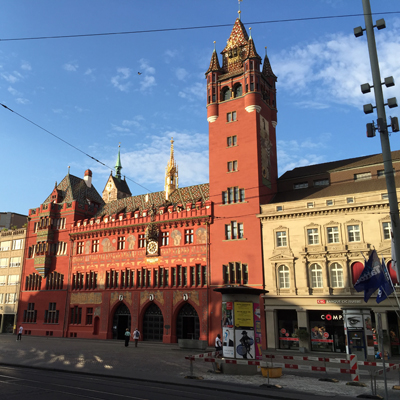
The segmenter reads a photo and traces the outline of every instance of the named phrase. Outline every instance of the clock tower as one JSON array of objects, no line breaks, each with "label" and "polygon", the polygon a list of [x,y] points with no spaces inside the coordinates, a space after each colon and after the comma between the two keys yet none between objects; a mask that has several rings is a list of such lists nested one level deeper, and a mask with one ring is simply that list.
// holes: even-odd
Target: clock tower
[{"label": "clock tower", "polygon": [[[276,191],[277,177],[276,130],[277,123],[276,84],[277,79],[273,72],[267,55],[262,59],[257,52],[252,36],[248,34],[240,18],[237,18],[226,46],[222,52],[222,65],[220,64],[215,48],[206,74],[207,84],[207,119],[209,123],[209,159],[210,199],[214,204],[214,222],[210,227],[210,257],[211,271],[210,282],[211,286],[230,285],[245,285],[261,289],[268,289],[268,284],[264,282],[262,252],[261,226],[257,216],[260,212],[260,205],[270,202]],[[215,317],[211,319],[210,337],[214,337],[220,330],[221,311],[217,306]],[[220,295],[210,290],[211,304],[219,304]],[[260,304],[261,311],[264,305]]]}]

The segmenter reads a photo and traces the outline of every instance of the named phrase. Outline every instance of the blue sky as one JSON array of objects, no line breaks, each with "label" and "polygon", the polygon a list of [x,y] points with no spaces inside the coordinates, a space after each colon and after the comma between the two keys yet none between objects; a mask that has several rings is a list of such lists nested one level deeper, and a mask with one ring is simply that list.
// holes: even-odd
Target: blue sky
[{"label": "blue sky", "polygon": [[[27,214],[29,209],[38,207],[52,191],[55,181],[61,181],[70,167],[71,174],[82,177],[87,167],[93,171],[93,184],[101,193],[111,171],[27,121],[32,121],[111,167],[115,165],[119,141],[121,145],[122,174],[126,175],[132,194],[163,190],[165,168],[169,155],[170,137],[174,136],[180,186],[208,182],[208,124],[206,120],[205,72],[208,68],[215,40],[218,54],[223,50],[237,15],[237,0],[148,0],[144,2],[129,0],[16,0],[3,3],[0,21],[0,101],[16,113],[0,108],[0,131],[2,164],[0,210]],[[247,29],[251,26],[257,51],[263,57],[265,45],[277,80],[278,123],[277,127],[279,175],[295,167],[381,152],[379,137],[366,139],[365,124],[376,118],[376,114],[364,115],[362,105],[374,101],[373,95],[362,95],[359,84],[372,83],[366,37],[355,39],[352,28],[365,25],[363,16],[342,18],[254,24],[258,22],[362,13],[362,0],[244,0],[241,5],[243,22]],[[397,96],[400,102],[400,14],[384,15],[387,29],[375,31],[382,78],[392,75],[399,84],[384,91],[385,98]],[[10,41],[6,39],[206,26],[229,24],[223,27],[165,32],[55,39]],[[372,12],[400,11],[399,0],[371,1]],[[400,149],[399,133],[391,136],[391,150]],[[387,110],[387,116],[400,116],[399,109]],[[374,22],[383,15],[375,15]]]}]

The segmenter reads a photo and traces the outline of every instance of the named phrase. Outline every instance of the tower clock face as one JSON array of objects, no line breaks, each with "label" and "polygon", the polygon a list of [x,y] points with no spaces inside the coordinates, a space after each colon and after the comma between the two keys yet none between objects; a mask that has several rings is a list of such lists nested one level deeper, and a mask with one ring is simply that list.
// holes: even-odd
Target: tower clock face
[{"label": "tower clock face", "polygon": [[152,255],[157,253],[158,249],[158,243],[154,241],[149,241],[147,245],[147,253]]}]

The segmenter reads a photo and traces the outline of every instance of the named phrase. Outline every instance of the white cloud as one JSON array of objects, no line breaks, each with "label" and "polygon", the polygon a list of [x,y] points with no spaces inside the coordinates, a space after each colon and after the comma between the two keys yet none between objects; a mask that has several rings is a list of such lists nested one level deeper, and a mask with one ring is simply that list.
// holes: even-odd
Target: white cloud
[{"label": "white cloud", "polygon": [[330,148],[331,134],[327,133],[320,135],[319,139],[306,138],[300,142],[297,140],[290,140],[288,141],[278,140],[277,147],[278,165],[279,175],[281,175],[285,172],[294,168],[328,161],[326,156],[323,151]]},{"label": "white cloud", "polygon": [[175,72],[176,76],[178,79],[179,80],[184,81],[188,75],[188,72],[183,68],[177,68]]},{"label": "white cloud", "polygon": [[[301,97],[301,101],[297,102],[298,106],[317,109],[326,108],[334,104],[347,105],[358,107],[373,100],[373,95],[362,95],[360,88],[361,83],[372,82],[367,43],[365,38],[355,38],[353,34],[346,34],[341,33],[327,37],[321,37],[319,41],[293,47],[271,57],[274,72],[279,78],[279,89],[285,91],[295,98]],[[376,36],[380,67],[382,77],[387,76],[400,76],[400,26],[387,32],[382,31]],[[400,88],[391,91],[391,97],[396,95],[395,90],[400,94]]]},{"label": "white cloud", "polygon": [[58,114],[62,114],[64,112],[63,109],[52,109],[53,113]]},{"label": "white cloud", "polygon": [[7,82],[12,84],[18,82],[22,77],[23,76],[15,71],[11,74],[1,74],[2,78],[7,81]]},{"label": "white cloud", "polygon": [[23,61],[21,65],[21,68],[22,70],[31,71],[32,67],[31,69],[31,66],[28,62],[24,61]]},{"label": "white cloud", "polygon": [[22,105],[28,104],[31,102],[28,99],[24,98],[17,98],[15,101],[19,104],[24,104]]},{"label": "white cloud", "polygon": [[63,69],[70,72],[76,72],[79,67],[79,65],[75,62],[70,62],[63,65]]},{"label": "white cloud", "polygon": [[131,82],[127,81],[131,75],[131,71],[130,69],[125,67],[126,68],[118,68],[117,71],[117,75],[111,78],[111,82],[113,86],[121,91],[125,92],[128,91]]},{"label": "white cloud", "polygon": [[171,60],[177,56],[179,54],[177,50],[166,50],[164,54],[164,59],[167,64],[171,62]]},{"label": "white cloud", "polygon": [[19,92],[15,89],[13,87],[9,86],[7,90],[8,90],[8,92],[14,96],[21,96],[21,93]]},{"label": "white cloud", "polygon": [[140,90],[143,91],[150,89],[152,87],[157,85],[155,77],[153,76],[155,73],[155,68],[149,65],[149,62],[145,59],[141,59],[140,62],[140,71],[141,75],[139,75],[140,83]]},{"label": "white cloud", "polygon": [[[174,140],[174,155],[178,166],[179,174],[179,187],[208,182],[208,135],[204,133],[191,133],[171,131],[167,131],[159,136],[151,136],[146,144],[140,143],[134,151],[124,152],[121,147],[121,160],[123,168],[123,174],[153,191],[164,190],[165,169],[170,155],[171,136]],[[138,187],[132,182],[128,180],[128,183],[132,192],[143,193],[143,188]],[[114,165],[115,159],[111,158],[105,163],[108,165]],[[104,174],[105,171],[99,167],[98,172]]]},{"label": "white cloud", "polygon": [[94,69],[89,68],[85,71],[84,75],[92,75],[94,71]]},{"label": "white cloud", "polygon": [[206,97],[206,84],[204,83],[197,82],[192,85],[178,92],[178,96],[182,98],[187,99],[190,101],[194,101],[198,100],[203,101]]}]

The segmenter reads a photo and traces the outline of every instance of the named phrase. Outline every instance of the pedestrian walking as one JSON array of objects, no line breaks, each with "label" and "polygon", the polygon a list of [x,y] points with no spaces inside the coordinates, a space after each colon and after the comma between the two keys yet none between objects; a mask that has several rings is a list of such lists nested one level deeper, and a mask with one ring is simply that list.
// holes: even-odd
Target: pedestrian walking
[{"label": "pedestrian walking", "polygon": [[129,328],[126,328],[125,337],[125,347],[128,347],[129,345],[130,338],[131,332],[130,334]]},{"label": "pedestrian walking", "polygon": [[217,337],[215,339],[215,350],[219,352],[223,351],[222,350],[222,343],[220,334],[217,334]]},{"label": "pedestrian walking", "polygon": [[136,348],[140,337],[140,332],[137,327],[133,333],[133,337],[135,342],[135,346]]},{"label": "pedestrian walking", "polygon": [[23,328],[24,327],[20,326],[18,332],[16,341],[17,339],[17,341],[20,340],[21,342],[22,338]]}]

